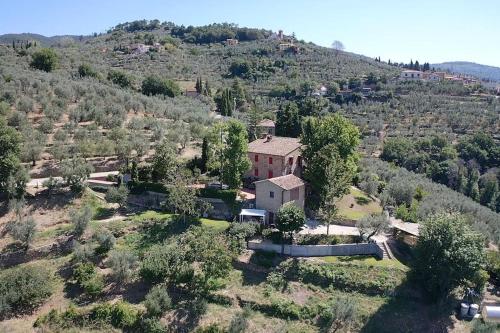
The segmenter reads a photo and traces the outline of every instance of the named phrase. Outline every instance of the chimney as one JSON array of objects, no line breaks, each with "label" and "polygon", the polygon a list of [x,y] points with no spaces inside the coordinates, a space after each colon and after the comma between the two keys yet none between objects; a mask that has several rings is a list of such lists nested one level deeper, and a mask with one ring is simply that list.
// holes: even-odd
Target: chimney
[{"label": "chimney", "polygon": [[265,142],[270,142],[272,139],[272,134],[271,136],[270,134],[266,136],[266,138]]}]

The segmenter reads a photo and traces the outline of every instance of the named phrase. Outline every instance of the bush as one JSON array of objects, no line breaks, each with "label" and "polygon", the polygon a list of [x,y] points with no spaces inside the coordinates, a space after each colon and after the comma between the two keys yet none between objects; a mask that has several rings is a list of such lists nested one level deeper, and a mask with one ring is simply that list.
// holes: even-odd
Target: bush
[{"label": "bush", "polygon": [[160,77],[148,76],[142,83],[142,93],[145,95],[163,95],[173,97],[180,95],[181,91],[177,83],[171,80],[158,78]]},{"label": "bush", "polygon": [[95,251],[98,254],[102,254],[106,253],[112,249],[116,241],[116,239],[110,231],[106,229],[104,229],[94,234],[94,239],[98,242],[98,246]]},{"label": "bush", "polygon": [[145,301],[145,306],[147,310],[148,315],[154,317],[161,317],[166,310],[170,309],[171,305],[171,299],[166,289],[166,286],[162,285],[154,286],[146,296]]},{"label": "bush", "polygon": [[120,208],[125,206],[127,202],[129,191],[124,185],[122,185],[118,187],[113,187],[109,188],[105,196],[105,200],[110,203],[116,203],[118,204]]},{"label": "bush", "polygon": [[479,319],[480,320],[475,320],[473,325],[472,328],[471,333],[496,333],[500,329],[500,325],[496,323],[489,322],[485,322]]},{"label": "bush", "polygon": [[74,227],[74,231],[75,236],[79,237],[82,236],[86,229],[93,215],[93,211],[92,207],[88,206],[83,206],[79,211],[73,210],[70,215],[71,217],[71,221]]},{"label": "bush", "polygon": [[45,267],[41,266],[28,265],[5,270],[0,273],[0,318],[4,318],[16,313],[28,311],[34,309],[52,294],[52,272]]},{"label": "bush", "polygon": [[128,185],[131,194],[141,194],[147,191],[168,194],[168,190],[164,185],[160,183],[140,182],[130,182],[126,185]]},{"label": "bush", "polygon": [[168,333],[167,329],[165,327],[158,318],[142,318],[142,320],[140,324],[140,332],[145,333]]},{"label": "bush", "polygon": [[500,256],[499,252],[495,251],[487,251],[486,256],[486,269],[492,277],[496,279],[500,279]]},{"label": "bush", "polygon": [[97,273],[94,265],[90,263],[80,263],[74,268],[73,275],[74,279],[77,283],[84,291],[87,295],[94,297],[101,293],[104,287],[104,283],[102,277],[99,275]]},{"label": "bush", "polygon": [[120,87],[125,88],[129,87],[131,85],[131,81],[129,77],[124,73],[116,70],[112,70],[108,72],[108,74],[107,79],[113,83],[120,86]]},{"label": "bush", "polygon": [[231,239],[231,245],[232,249],[237,253],[241,253],[245,248],[245,242],[250,238],[256,234],[258,229],[258,224],[253,222],[245,223],[238,223],[236,222],[231,224],[227,231],[227,232]]},{"label": "bush", "polygon": [[67,310],[62,312],[55,310],[51,310],[48,314],[38,317],[33,327],[48,328],[52,329],[48,331],[63,332],[70,330],[73,331],[75,327],[88,328],[92,330],[103,328],[107,332],[111,326],[122,329],[136,331],[140,328],[140,332],[157,333],[165,332],[154,329],[154,325],[149,325],[143,322],[139,322],[140,314],[138,310],[126,302],[121,301],[114,304],[107,303],[98,304],[89,310],[83,310],[70,306]]},{"label": "bush", "polygon": [[36,231],[36,224],[32,216],[25,219],[23,218],[17,221],[8,224],[8,230],[13,239],[19,241],[27,248],[32,241],[35,235]]},{"label": "bush", "polygon": [[[283,239],[282,234],[281,232],[271,229],[264,229],[262,232],[262,237],[266,239],[270,240],[275,244],[281,244]],[[284,238],[285,244],[291,244],[291,239],[289,238]]]},{"label": "bush", "polygon": [[269,268],[273,266],[274,265],[274,261],[277,256],[278,255],[274,252],[260,251],[255,251],[251,257],[250,260],[253,264],[267,268]]},{"label": "bush", "polygon": [[73,258],[74,262],[78,262],[77,263],[90,261],[94,256],[94,250],[91,244],[87,243],[82,245],[81,243],[75,241],[73,245]]},{"label": "bush", "polygon": [[202,197],[211,198],[215,198],[223,200],[225,203],[230,204],[234,203],[236,199],[237,193],[239,191],[232,189],[224,190],[212,188],[202,188],[204,189],[200,189],[199,196]]},{"label": "bush", "polygon": [[32,60],[30,64],[31,67],[48,72],[50,72],[56,68],[58,60],[58,57],[54,50],[47,48],[43,48],[38,51],[34,52],[32,56]]},{"label": "bush", "polygon": [[120,301],[116,303],[112,306],[111,317],[111,324],[115,327],[119,328],[123,328],[132,327],[136,322],[138,318],[138,311],[132,306],[128,303]]},{"label": "bush", "polygon": [[97,78],[98,76],[98,74],[90,65],[86,64],[81,64],[78,68],[78,73],[82,78],[85,77],[92,77]]},{"label": "bush", "polygon": [[137,264],[137,257],[133,254],[128,252],[122,251],[114,251],[110,254],[108,263],[110,268],[112,269],[115,280],[122,282],[127,282],[131,277]]}]

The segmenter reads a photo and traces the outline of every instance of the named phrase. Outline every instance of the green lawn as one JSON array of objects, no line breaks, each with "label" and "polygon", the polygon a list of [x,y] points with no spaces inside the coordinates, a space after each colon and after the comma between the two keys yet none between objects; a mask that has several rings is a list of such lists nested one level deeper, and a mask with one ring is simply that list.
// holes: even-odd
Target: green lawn
[{"label": "green lawn", "polygon": [[365,193],[358,189],[351,187],[349,194],[345,195],[342,199],[337,202],[337,206],[339,210],[339,216],[348,220],[356,221],[369,214],[374,213],[378,213],[382,212],[382,208],[379,203],[368,196]]},{"label": "green lawn", "polygon": [[399,268],[407,270],[409,268],[403,264],[396,259],[388,260],[389,259],[383,260],[379,259],[373,256],[367,255],[360,255],[356,256],[333,256],[317,257],[325,262],[332,263],[349,263],[362,265],[369,266],[373,266],[395,268]]},{"label": "green lawn", "polygon": [[222,220],[216,220],[204,218],[201,218],[199,219],[202,225],[208,227],[212,228],[218,231],[225,231],[228,227],[229,229],[230,224],[229,222]]}]

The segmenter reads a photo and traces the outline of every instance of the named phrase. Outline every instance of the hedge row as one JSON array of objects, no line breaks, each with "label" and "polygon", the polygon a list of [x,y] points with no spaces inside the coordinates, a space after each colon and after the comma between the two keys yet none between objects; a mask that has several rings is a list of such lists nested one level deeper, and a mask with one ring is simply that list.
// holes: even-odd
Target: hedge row
[{"label": "hedge row", "polygon": [[202,188],[204,189],[200,189],[200,194],[199,192],[200,197],[213,198],[215,198],[220,199],[229,204],[231,204],[235,202],[237,194],[237,190],[231,189],[226,190],[210,188]]},{"label": "hedge row", "polygon": [[160,193],[168,194],[168,190],[164,185],[160,183],[146,182],[129,182],[128,185],[131,194],[141,194],[147,191],[150,191]]}]

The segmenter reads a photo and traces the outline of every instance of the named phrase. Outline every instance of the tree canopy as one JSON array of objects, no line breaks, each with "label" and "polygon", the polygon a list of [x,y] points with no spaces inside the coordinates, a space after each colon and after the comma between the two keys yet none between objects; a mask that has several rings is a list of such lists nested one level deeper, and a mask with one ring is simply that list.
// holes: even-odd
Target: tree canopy
[{"label": "tree canopy", "polygon": [[53,49],[47,48],[43,48],[33,53],[32,58],[30,65],[32,67],[46,72],[50,72],[54,70],[57,66],[58,62],[58,57],[56,53]]},{"label": "tree canopy", "polygon": [[469,227],[464,216],[455,214],[439,214],[428,218],[421,226],[419,236],[415,250],[416,259],[414,269],[414,275],[429,296],[431,300],[436,301],[441,300],[449,295],[455,288],[472,286],[481,290],[483,286],[477,285],[485,259],[484,244],[484,238]]}]

